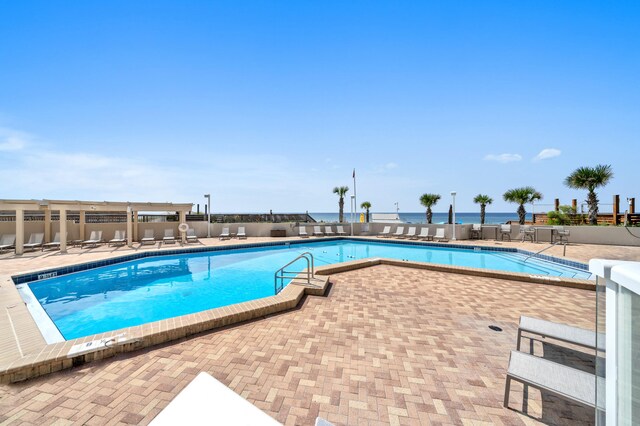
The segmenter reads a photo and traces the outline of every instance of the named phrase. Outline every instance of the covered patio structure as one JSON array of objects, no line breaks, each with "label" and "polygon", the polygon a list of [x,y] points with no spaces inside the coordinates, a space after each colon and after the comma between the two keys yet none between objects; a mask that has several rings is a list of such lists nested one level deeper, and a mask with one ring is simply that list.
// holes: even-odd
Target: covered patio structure
[{"label": "covered patio structure", "polygon": [[[44,212],[44,242],[51,242],[51,234],[52,212],[59,212],[59,231],[61,236],[67,235],[68,217],[69,212],[77,212],[79,216],[79,240],[85,240],[86,212],[93,213],[97,212],[126,214],[126,225],[127,245],[132,247],[133,241],[138,240],[138,212],[176,212],[179,216],[179,223],[186,223],[186,213],[192,211],[193,203],[186,203],[124,202],[97,201],[60,200],[41,199],[43,200],[0,200],[0,212],[15,212],[15,253],[19,255],[24,253],[25,233],[25,212]],[[66,252],[68,243],[65,237],[60,238],[60,252]],[[186,237],[184,231],[181,236],[183,243]]]}]

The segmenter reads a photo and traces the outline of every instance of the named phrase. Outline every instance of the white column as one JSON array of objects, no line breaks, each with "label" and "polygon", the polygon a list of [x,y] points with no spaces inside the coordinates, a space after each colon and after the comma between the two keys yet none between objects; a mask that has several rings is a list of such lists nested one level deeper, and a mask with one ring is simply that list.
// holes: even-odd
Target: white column
[{"label": "white column", "polygon": [[63,209],[59,210],[60,244],[60,253],[67,253],[67,211]]},{"label": "white column", "polygon": [[85,211],[81,210],[79,213],[79,230],[80,234],[79,235],[79,239],[83,241],[86,240],[85,235]]},{"label": "white column", "polygon": [[15,213],[16,233],[15,253],[18,255],[24,254],[24,211],[21,209],[17,209]]},{"label": "white column", "polygon": [[[184,211],[180,211],[179,214],[179,223],[186,223],[186,212]],[[182,244],[186,244],[186,232],[181,232],[181,238]]]},{"label": "white column", "polygon": [[138,211],[133,211],[133,241],[137,241],[139,240],[138,235],[139,231],[138,230]]},{"label": "white column", "polygon": [[47,243],[51,242],[51,210],[47,207],[45,211],[44,212],[44,241]]},{"label": "white column", "polygon": [[133,229],[132,216],[132,212],[130,207],[127,207],[127,223],[126,227],[127,243],[128,247],[132,247],[133,241]]}]

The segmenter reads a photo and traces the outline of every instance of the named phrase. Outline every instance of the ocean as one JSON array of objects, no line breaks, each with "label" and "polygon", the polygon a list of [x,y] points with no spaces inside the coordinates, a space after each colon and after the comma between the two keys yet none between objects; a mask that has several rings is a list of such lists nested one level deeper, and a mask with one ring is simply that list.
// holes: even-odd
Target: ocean
[{"label": "ocean", "polygon": [[[510,221],[518,221],[518,216],[516,212],[510,213],[503,213],[487,212],[485,216],[485,224],[501,224]],[[399,215],[401,220],[406,223],[426,223],[426,212],[414,213],[406,213],[400,212]],[[464,224],[480,223],[480,213],[456,212],[456,222]],[[309,213],[317,222],[338,222],[338,213]],[[448,222],[448,213],[439,213],[433,212],[432,223],[436,224]],[[350,222],[350,213],[345,212],[344,217],[345,222]],[[531,215],[529,212],[526,216],[527,220],[531,220]],[[359,221],[359,212],[353,220]]]}]

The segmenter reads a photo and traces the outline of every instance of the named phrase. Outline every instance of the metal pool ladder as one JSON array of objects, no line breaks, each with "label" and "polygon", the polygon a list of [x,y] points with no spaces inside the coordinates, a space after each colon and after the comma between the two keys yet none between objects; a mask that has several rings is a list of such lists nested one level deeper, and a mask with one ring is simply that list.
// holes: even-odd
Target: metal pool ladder
[{"label": "metal pool ladder", "polygon": [[307,261],[306,275],[306,280],[307,284],[311,285],[311,280],[315,278],[314,263],[314,257],[309,251],[301,254],[291,261],[276,271],[274,275],[274,291],[276,295],[284,288],[284,279],[292,279],[297,277],[297,276],[304,271],[287,271],[286,268],[302,258]]}]

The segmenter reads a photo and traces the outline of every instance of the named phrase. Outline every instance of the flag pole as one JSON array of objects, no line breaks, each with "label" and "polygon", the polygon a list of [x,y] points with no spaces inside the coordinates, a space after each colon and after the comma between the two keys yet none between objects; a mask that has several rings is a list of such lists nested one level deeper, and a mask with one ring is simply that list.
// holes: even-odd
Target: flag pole
[{"label": "flag pole", "polygon": [[[358,214],[358,200],[356,197],[357,194],[356,189],[356,169],[353,169],[353,209],[357,218]],[[353,237],[353,222],[351,225],[351,234]]]}]

